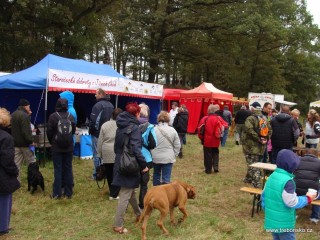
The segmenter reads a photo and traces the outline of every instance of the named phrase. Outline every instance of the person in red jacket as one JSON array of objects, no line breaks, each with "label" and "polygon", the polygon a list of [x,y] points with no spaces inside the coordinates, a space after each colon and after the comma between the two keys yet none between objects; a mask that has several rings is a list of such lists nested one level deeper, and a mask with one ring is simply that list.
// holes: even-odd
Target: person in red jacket
[{"label": "person in red jacket", "polygon": [[208,107],[208,116],[203,117],[200,121],[198,129],[203,124],[205,124],[203,139],[204,165],[205,169],[205,173],[210,174],[212,173],[212,168],[216,174],[219,172],[219,155],[220,137],[217,137],[215,133],[218,125],[218,121],[224,121],[216,112],[220,109],[219,105],[210,104]]}]

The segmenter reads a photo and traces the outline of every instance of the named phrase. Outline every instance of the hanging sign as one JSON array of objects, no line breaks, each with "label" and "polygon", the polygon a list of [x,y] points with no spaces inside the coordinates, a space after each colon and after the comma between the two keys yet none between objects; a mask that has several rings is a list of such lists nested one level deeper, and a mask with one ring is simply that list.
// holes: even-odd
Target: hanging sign
[{"label": "hanging sign", "polygon": [[135,95],[143,97],[154,97],[161,98],[163,91],[163,86],[159,84],[154,84],[131,80],[124,77],[123,78],[106,76],[100,75],[89,74],[52,69],[49,69],[48,78],[48,86],[49,90],[58,90],[60,91],[64,89],[83,91],[94,92],[97,88],[101,88],[107,92],[112,94],[129,95]]}]

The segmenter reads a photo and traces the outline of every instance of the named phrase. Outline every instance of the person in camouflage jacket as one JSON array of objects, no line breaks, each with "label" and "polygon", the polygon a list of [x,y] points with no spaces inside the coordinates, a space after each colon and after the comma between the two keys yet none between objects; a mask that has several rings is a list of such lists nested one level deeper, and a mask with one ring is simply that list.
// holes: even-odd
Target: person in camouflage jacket
[{"label": "person in camouflage jacket", "polygon": [[244,180],[245,183],[251,183],[254,187],[261,188],[261,183],[260,179],[261,179],[260,169],[249,167],[253,163],[261,161],[267,145],[267,141],[271,138],[272,130],[269,122],[267,120],[267,125],[269,129],[268,136],[266,137],[261,137],[259,134],[259,121],[258,117],[266,118],[263,116],[259,107],[255,107],[253,114],[246,119],[244,128],[244,132],[242,136],[241,142],[243,143],[242,148],[243,146],[243,152],[245,156],[247,164],[247,173]]}]

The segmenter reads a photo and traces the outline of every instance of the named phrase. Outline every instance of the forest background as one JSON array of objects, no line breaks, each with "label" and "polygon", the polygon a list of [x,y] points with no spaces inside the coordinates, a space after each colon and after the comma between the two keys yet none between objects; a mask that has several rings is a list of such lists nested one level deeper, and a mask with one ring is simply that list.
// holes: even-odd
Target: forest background
[{"label": "forest background", "polygon": [[197,86],[203,81],[212,83],[219,89],[230,92],[239,97],[247,97],[249,92],[268,92],[285,95],[286,100],[297,102],[300,109],[305,111],[311,101],[318,100],[320,77],[320,30],[307,10],[305,0],[133,0],[75,0],[71,1],[59,0],[2,0],[0,4],[0,71],[13,72],[22,70],[36,63],[49,53],[71,58],[88,60],[94,62],[111,64],[117,71],[134,80],[159,83],[176,88],[192,88]]}]

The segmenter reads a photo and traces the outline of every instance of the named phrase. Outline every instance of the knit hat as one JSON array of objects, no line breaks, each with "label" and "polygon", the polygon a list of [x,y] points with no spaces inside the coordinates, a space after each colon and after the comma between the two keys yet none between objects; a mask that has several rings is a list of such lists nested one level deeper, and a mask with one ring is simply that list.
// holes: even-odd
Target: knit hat
[{"label": "knit hat", "polygon": [[254,102],[251,104],[251,108],[252,107],[256,109],[260,109],[261,108],[261,104],[258,102]]},{"label": "knit hat", "polygon": [[27,100],[23,98],[22,97],[19,101],[19,106],[26,106],[30,105],[30,102]]}]

